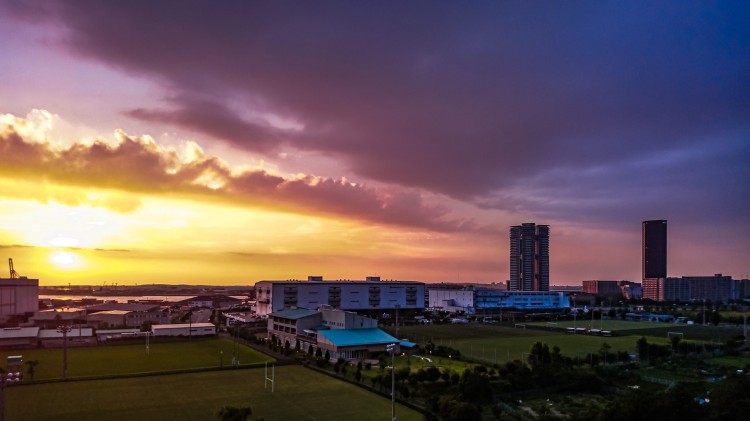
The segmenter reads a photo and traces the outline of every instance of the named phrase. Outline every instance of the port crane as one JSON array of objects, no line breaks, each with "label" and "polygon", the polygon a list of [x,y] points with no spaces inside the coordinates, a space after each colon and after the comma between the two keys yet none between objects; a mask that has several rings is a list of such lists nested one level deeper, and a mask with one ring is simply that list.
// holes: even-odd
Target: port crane
[{"label": "port crane", "polygon": [[12,257],[8,259],[9,263],[10,275],[10,279],[16,279],[20,278],[20,276],[14,269]]}]

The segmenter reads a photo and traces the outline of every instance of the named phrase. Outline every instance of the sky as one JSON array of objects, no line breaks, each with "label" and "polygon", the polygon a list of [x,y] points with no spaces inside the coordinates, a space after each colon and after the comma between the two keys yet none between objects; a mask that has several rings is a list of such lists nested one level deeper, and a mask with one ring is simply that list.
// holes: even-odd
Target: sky
[{"label": "sky", "polygon": [[16,271],[45,285],[180,283],[243,285],[266,279],[303,279],[310,274],[332,279],[363,279],[367,276],[429,282],[503,282],[509,278],[509,226],[529,222],[550,225],[550,284],[577,285],[586,279],[641,280],[641,221],[668,219],[668,274],[674,276],[725,274],[746,279],[750,271],[750,6],[747,2],[660,1],[490,2],[405,1],[269,1],[247,2],[171,1],[0,1],[0,254],[14,260]]}]

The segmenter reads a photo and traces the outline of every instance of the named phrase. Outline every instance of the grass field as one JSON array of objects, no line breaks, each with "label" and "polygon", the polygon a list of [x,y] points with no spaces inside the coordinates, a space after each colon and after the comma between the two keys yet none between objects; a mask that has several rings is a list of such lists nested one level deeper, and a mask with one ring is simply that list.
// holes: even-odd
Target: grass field
[{"label": "grass field", "polygon": [[[643,330],[644,323],[612,321],[623,323],[618,326],[633,328],[632,324],[639,324],[638,334],[621,336],[606,337],[566,334],[564,328],[545,330],[481,324],[453,325],[400,326],[398,336],[418,343],[423,346],[429,339],[436,345],[446,345],[460,350],[463,355],[493,363],[501,363],[514,360],[524,360],[523,353],[528,352],[532,344],[538,341],[546,344],[551,348],[557,345],[563,354],[572,357],[583,357],[586,353],[599,351],[605,342],[612,347],[609,352],[623,351],[634,354],[637,340],[644,335],[650,343],[669,343],[664,329],[668,330],[676,325],[659,323],[648,323],[654,330]],[[386,328],[390,334],[395,334],[395,328]],[[687,340],[691,335],[686,335]]]},{"label": "grass field", "polygon": [[574,322],[574,320],[553,322],[535,322],[527,323],[527,325],[541,327],[556,329],[565,329],[572,327],[596,329],[600,329],[619,332],[657,328],[664,328],[673,327],[678,328],[685,325],[677,325],[673,323],[662,323],[658,322],[615,320],[604,320],[596,319],[592,321],[591,319],[580,318]]},{"label": "grass field", "polygon": [[[74,348],[68,348],[68,378],[94,376],[132,374],[186,369],[219,367],[222,363],[225,367],[231,365],[233,342],[227,339],[212,339],[150,344],[149,356],[145,352],[145,345],[127,345]],[[25,361],[38,360],[40,364],[36,367],[34,380],[58,379],[62,377],[63,349],[30,349],[24,350],[1,351],[0,357],[4,361],[8,355],[22,355]],[[271,362],[273,358],[240,344],[238,348],[240,364]],[[30,380],[27,375],[27,368],[25,364],[23,370],[26,381]]]},{"label": "grass field", "polygon": [[[49,383],[6,388],[6,412],[8,420],[103,420],[198,420],[203,421],[217,419],[216,412],[224,405],[249,406],[253,409],[253,417],[268,420],[381,420],[390,418],[391,404],[390,400],[360,388],[298,366],[276,367],[275,393],[264,389],[264,372],[263,368],[116,379]],[[397,406],[398,420],[421,420],[421,414],[402,406]]]}]

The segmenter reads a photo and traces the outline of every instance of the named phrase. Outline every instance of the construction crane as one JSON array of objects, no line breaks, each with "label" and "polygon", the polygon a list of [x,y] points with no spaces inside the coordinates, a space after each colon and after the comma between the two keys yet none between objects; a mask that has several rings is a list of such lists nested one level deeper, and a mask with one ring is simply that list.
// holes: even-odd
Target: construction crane
[{"label": "construction crane", "polygon": [[8,259],[9,263],[10,275],[10,279],[18,279],[20,276],[14,269],[12,257]]}]

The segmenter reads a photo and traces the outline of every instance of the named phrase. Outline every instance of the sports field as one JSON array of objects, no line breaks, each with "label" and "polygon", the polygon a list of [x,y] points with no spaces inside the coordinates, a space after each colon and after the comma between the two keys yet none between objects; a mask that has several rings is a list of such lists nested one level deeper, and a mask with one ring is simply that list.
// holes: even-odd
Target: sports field
[{"label": "sports field", "polygon": [[[231,365],[234,344],[231,340],[211,338],[187,341],[150,344],[148,356],[145,345],[126,345],[76,348],[68,347],[68,378],[113,375],[119,375],[203,368],[212,368]],[[8,355],[22,355],[24,361],[38,360],[35,371],[34,380],[62,379],[63,349],[29,349],[27,350],[3,350],[0,354],[0,359],[5,360]],[[271,362],[273,358],[240,344],[238,348],[240,365]],[[27,374],[27,365],[24,363],[23,372],[26,381],[30,380]]]},{"label": "sports field", "polygon": [[[264,368],[101,380],[60,382],[10,387],[6,389],[6,415],[8,420],[71,420],[80,421],[105,419],[110,421],[127,420],[198,420],[202,421],[218,419],[215,414],[223,405],[251,406],[254,418],[263,418],[268,421],[277,420],[381,420],[390,418],[391,400],[352,385],[298,366],[282,366],[275,369],[276,384],[274,394],[264,388]],[[421,413],[397,405],[398,420],[422,420]]]},{"label": "sports field", "polygon": [[[556,325],[540,323],[545,329],[532,329],[530,323],[524,328],[482,324],[436,325],[405,326],[399,328],[398,337],[416,342],[423,346],[429,339],[436,345],[443,345],[458,349],[463,355],[494,363],[502,363],[512,360],[524,360],[523,354],[529,351],[532,344],[538,341],[546,344],[551,348],[557,345],[563,354],[572,357],[580,357],[590,352],[598,352],[605,342],[611,347],[608,352],[626,351],[630,354],[635,353],[636,341],[644,335],[650,343],[669,343],[667,331],[684,332],[683,340],[693,340],[710,341],[714,337],[722,337],[733,332],[704,326],[693,326],[662,323],[615,321],[604,320],[604,330],[613,329],[625,335],[608,337],[569,334],[565,332],[566,322]],[[386,328],[390,334],[395,335],[395,328]],[[577,321],[577,327],[589,327],[581,322]],[[600,329],[601,321],[596,321],[595,329]]]}]

